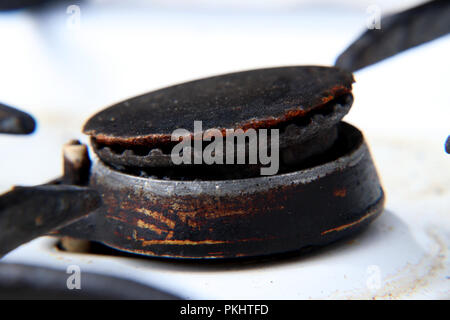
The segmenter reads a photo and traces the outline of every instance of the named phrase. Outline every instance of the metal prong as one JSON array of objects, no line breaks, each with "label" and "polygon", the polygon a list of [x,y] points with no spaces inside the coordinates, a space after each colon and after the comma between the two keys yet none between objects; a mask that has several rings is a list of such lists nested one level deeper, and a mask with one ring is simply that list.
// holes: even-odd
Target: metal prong
[{"label": "metal prong", "polygon": [[82,299],[86,300],[99,299],[104,299],[121,300],[126,299],[165,300],[181,299],[174,295],[153,287],[127,279],[92,273],[83,271],[82,276],[82,290],[69,290],[67,285],[69,276],[65,270],[50,269],[33,265],[22,265],[18,264],[2,263],[0,266],[0,300],[23,299],[50,299],[54,300],[67,299]]},{"label": "metal prong", "polygon": [[78,140],[74,140],[67,143],[63,146],[63,156],[64,174],[61,181],[65,184],[80,185],[87,185],[89,178],[91,163],[88,153],[88,149],[86,145],[82,144]]},{"label": "metal prong", "polygon": [[446,142],[445,143],[445,150],[449,155],[450,153],[450,134],[447,138]]},{"label": "metal prong", "polygon": [[381,19],[380,29],[371,29],[366,31],[343,52],[336,60],[335,66],[353,72],[380,61],[406,50],[450,33],[450,1],[446,0],[431,1],[405,11]]},{"label": "metal prong", "polygon": [[32,133],[35,129],[36,125],[35,120],[31,116],[26,113],[11,107],[7,106],[3,104],[0,104],[0,133],[13,134],[28,134]]},{"label": "metal prong", "polygon": [[94,190],[90,188],[67,185],[43,185],[32,187],[17,187],[0,197],[0,257],[24,243],[67,225],[86,215],[100,206],[102,201],[100,195]]},{"label": "metal prong", "polygon": [[27,8],[32,9],[37,8],[41,8],[47,2],[49,2],[49,0],[19,0],[21,1],[13,0],[4,0],[0,1],[0,11],[14,10]]}]

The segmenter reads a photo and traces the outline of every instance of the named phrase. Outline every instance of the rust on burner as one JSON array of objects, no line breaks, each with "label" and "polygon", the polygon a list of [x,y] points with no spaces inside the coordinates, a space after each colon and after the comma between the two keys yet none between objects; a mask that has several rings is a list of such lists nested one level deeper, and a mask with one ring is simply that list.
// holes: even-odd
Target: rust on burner
[{"label": "rust on burner", "polygon": [[352,74],[333,67],[305,66],[262,69],[235,73],[198,80],[154,91],[116,104],[98,113],[87,122],[84,128],[85,133],[94,137],[97,142],[107,145],[132,145],[153,146],[171,142],[171,134],[175,129],[184,128],[193,132],[193,121],[202,120],[206,129],[216,128],[225,133],[225,129],[250,129],[269,128],[302,117],[329,102],[351,92],[351,86],[354,80]]},{"label": "rust on burner", "polygon": [[[246,133],[249,129],[278,129],[280,133],[281,162],[285,164],[304,163],[329,149],[337,137],[333,128],[347,113],[352,105],[353,99],[351,92],[353,77],[350,73],[331,67],[305,66],[262,69],[229,74],[194,81],[151,92],[122,102],[108,108],[95,115],[85,124],[84,132],[90,134],[94,151],[102,161],[121,171],[143,176],[161,175],[161,170],[153,169],[170,167],[175,170],[170,153],[178,141],[173,141],[171,136],[174,130],[181,128],[188,130],[191,141],[211,137],[210,129],[220,130],[222,137],[229,137],[236,129]],[[202,167],[203,174],[193,178],[204,178],[211,175],[214,179],[226,177],[233,178],[239,170],[247,177],[255,176],[262,164],[238,168],[222,166],[216,168]],[[194,133],[193,126],[195,121],[202,121],[201,134]],[[303,156],[292,156],[295,152]],[[203,144],[204,149],[210,142],[208,142]]]},{"label": "rust on burner", "polygon": [[92,168],[90,186],[103,194],[104,207],[80,221],[59,231],[61,235],[98,241],[119,250],[158,257],[187,258],[233,258],[258,256],[295,251],[308,246],[323,245],[360,231],[378,216],[383,210],[384,197],[375,168],[361,134],[357,129],[342,122],[339,126],[339,151],[333,160],[306,170],[293,170],[276,176],[234,180],[208,181],[189,181],[163,180],[136,177],[110,168],[98,160]]}]

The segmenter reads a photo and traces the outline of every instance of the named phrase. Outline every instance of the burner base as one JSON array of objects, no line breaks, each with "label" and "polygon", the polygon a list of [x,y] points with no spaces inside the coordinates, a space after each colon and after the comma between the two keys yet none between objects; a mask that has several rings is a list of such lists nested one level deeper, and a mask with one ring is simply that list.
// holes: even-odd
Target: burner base
[{"label": "burner base", "polygon": [[104,206],[80,221],[60,230],[59,234],[101,242],[116,249],[150,256],[193,259],[250,257],[295,251],[308,246],[323,245],[355,233],[366,226],[383,212],[384,195],[368,148],[360,131],[348,124],[342,122],[339,127],[342,154],[332,161],[309,168],[270,176],[245,179],[210,181],[180,181],[143,178],[118,172],[97,160],[92,169],[90,185],[103,195]]}]

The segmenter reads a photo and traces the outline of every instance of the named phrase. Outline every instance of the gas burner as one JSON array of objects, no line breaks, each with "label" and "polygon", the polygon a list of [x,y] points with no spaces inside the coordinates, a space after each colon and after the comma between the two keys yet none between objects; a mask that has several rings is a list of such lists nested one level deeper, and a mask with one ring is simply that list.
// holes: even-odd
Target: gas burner
[{"label": "gas burner", "polygon": [[[121,250],[158,257],[193,258],[230,258],[267,255],[298,250],[306,246],[323,245],[353,233],[365,226],[382,212],[384,196],[370,155],[360,132],[356,128],[339,121],[349,109],[353,99],[351,93],[352,74],[335,68],[308,66],[255,70],[199,80],[164,89],[122,102],[103,111],[88,120],[84,130],[93,137],[95,151],[100,158],[91,169],[89,186],[103,195],[103,206],[81,221],[59,230],[58,234],[78,238],[99,241]],[[241,129],[244,135],[250,129],[276,129],[280,131],[280,172],[270,176],[255,176],[254,166],[219,164],[213,166],[192,164],[179,169],[174,165],[154,161],[154,149],[169,149],[171,132],[184,126],[193,131],[192,125],[196,119],[204,119],[205,127],[217,129],[225,137],[229,129]],[[144,155],[137,155],[131,150],[138,147],[146,150]],[[261,148],[261,137],[257,135],[259,152]],[[237,148],[237,141],[233,140],[233,154]],[[147,171],[147,176],[132,174]],[[118,146],[122,147],[120,152],[112,153]],[[89,158],[79,162],[90,163]],[[180,124],[173,119],[181,119]]]}]

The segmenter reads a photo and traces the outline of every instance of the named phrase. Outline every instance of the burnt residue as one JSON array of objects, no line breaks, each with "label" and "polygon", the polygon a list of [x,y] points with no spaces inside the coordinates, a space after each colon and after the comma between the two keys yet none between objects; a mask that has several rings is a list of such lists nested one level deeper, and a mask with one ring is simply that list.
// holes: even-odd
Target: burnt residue
[{"label": "burnt residue", "polygon": [[228,74],[189,82],[148,93],[117,104],[102,111],[90,119],[84,127],[84,132],[94,137],[98,143],[109,145],[122,145],[126,147],[132,145],[153,146],[171,142],[171,133],[181,127],[193,133],[194,121],[202,120],[204,130],[212,128],[223,130],[227,129],[270,128],[295,119],[303,117],[314,109],[319,108],[328,102],[341,96],[350,93],[353,80],[352,74],[333,67],[303,66],[262,69]]},{"label": "burnt residue", "polygon": [[[353,96],[349,93],[332,100],[311,111],[303,117],[281,123],[271,129],[279,129],[279,145],[281,156],[280,160],[282,164],[290,164],[302,162],[312,156],[325,152],[335,142],[335,126],[348,113],[353,101]],[[172,167],[170,170],[176,171],[185,166],[174,166],[171,157],[171,150],[178,141],[154,146],[130,146],[126,147],[120,144],[106,145],[99,143],[96,138],[92,137],[91,142],[95,153],[105,162],[122,171],[145,176],[150,176],[167,170],[158,170],[162,168]],[[233,169],[229,166],[204,166],[200,169],[206,172],[217,171],[250,170],[249,174],[258,175],[259,171],[258,166],[254,168],[238,166],[239,169]],[[190,166],[190,170],[198,171],[198,165]],[[248,150],[248,140],[244,149]],[[203,149],[209,144],[204,142]],[[218,176],[212,173],[212,177]]]}]

